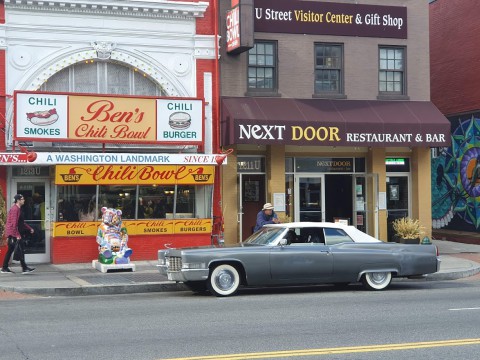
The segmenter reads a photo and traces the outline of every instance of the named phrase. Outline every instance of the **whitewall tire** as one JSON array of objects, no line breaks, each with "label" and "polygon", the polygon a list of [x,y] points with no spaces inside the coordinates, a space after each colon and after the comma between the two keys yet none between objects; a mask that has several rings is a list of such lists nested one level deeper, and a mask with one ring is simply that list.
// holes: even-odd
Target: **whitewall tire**
[{"label": "whitewall tire", "polygon": [[362,281],[366,289],[371,290],[382,290],[386,288],[390,285],[392,278],[391,272],[369,272],[364,274]]},{"label": "whitewall tire", "polygon": [[240,285],[240,276],[238,270],[233,266],[226,264],[222,264],[215,267],[211,272],[208,281],[208,287],[211,293],[217,296],[226,296],[233,295],[238,289]]}]

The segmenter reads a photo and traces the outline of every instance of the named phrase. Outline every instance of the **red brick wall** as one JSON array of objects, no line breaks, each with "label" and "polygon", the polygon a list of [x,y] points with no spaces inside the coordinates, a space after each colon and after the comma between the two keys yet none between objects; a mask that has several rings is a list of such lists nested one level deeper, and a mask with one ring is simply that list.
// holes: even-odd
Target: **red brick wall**
[{"label": "red brick wall", "polygon": [[[0,152],[6,150],[5,137],[5,126],[6,104],[6,59],[6,54],[5,50],[1,50],[0,53]],[[4,3],[3,0],[0,4],[0,23],[3,24],[5,23],[5,12]],[[4,179],[2,176],[0,179]],[[4,192],[2,193],[6,194],[5,190]],[[3,191],[5,188],[3,186]],[[4,184],[0,184],[2,186]]]},{"label": "red brick wall", "polygon": [[460,113],[469,112],[480,109],[480,37],[479,4],[478,0],[437,0],[430,4],[430,35],[431,97],[432,101],[446,116]]},{"label": "red brick wall", "polygon": [[[6,85],[6,81],[5,56],[6,58],[5,50],[1,50],[0,53],[0,152],[6,150],[5,143],[5,125],[6,103],[5,93]],[[0,167],[0,186],[2,190],[2,193],[5,199],[6,193],[6,167]],[[3,0],[0,4],[0,23],[3,24],[5,23],[5,16],[4,3]],[[6,246],[0,246],[0,261],[4,262],[3,261],[4,256],[7,249]],[[2,239],[0,239],[0,244],[2,244]],[[8,210],[8,204],[6,204],[7,208]]]},{"label": "red brick wall", "polygon": [[199,35],[213,35],[214,33],[214,2],[215,0],[209,0],[210,3],[208,7],[205,12],[204,17],[198,18],[197,17],[196,24],[196,33]]}]

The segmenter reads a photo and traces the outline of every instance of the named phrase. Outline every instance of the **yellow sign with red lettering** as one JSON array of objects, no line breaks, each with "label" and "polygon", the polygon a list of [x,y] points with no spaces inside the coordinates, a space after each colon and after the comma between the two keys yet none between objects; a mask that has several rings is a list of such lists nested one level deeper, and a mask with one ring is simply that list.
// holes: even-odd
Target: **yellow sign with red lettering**
[{"label": "yellow sign with red lettering", "polygon": [[[129,235],[158,235],[181,234],[196,234],[203,233],[210,234],[212,230],[212,219],[154,219],[150,220],[124,220],[122,225],[126,227]],[[96,237],[100,222],[55,222],[53,228],[53,237],[76,237],[89,236]]]},{"label": "yellow sign with red lettering", "polygon": [[79,96],[70,95],[68,99],[69,101],[68,115],[69,123],[69,131],[68,135],[69,139],[76,141],[91,141],[120,142],[124,141],[131,142],[156,142],[156,103],[153,99],[126,97],[119,98],[109,97]]},{"label": "yellow sign with red lettering", "polygon": [[184,185],[208,185],[214,183],[215,166],[193,165],[91,165],[57,165],[55,169],[55,183],[58,185],[114,185],[150,185],[154,184],[171,185],[179,184]]}]

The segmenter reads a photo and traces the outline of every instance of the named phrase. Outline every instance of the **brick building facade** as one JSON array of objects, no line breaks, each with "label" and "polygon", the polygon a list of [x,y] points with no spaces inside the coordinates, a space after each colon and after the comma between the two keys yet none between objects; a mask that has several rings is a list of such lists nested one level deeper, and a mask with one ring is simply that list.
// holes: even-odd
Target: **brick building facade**
[{"label": "brick building facade", "polygon": [[438,236],[442,236],[442,230],[449,230],[449,239],[456,236],[450,230],[478,232],[480,228],[480,210],[478,204],[480,193],[479,171],[480,167],[480,149],[478,140],[480,133],[480,91],[478,85],[480,81],[480,49],[478,45],[480,38],[480,25],[478,21],[480,10],[475,0],[436,0],[429,3],[430,15],[430,45],[431,95],[432,101],[451,123],[452,146],[438,148],[432,161],[432,224]]},{"label": "brick building facade", "polygon": [[[265,202],[272,202],[281,218],[287,221],[344,221],[386,241],[392,239],[391,224],[395,218],[407,216],[419,219],[430,236],[431,221],[430,176],[423,169],[430,169],[430,147],[449,145],[448,122],[430,102],[428,4],[420,1],[393,0],[381,1],[367,0],[353,4],[349,1],[281,1],[257,0],[253,2],[241,1],[223,2],[220,14],[229,14],[230,19],[222,19],[222,34],[233,30],[236,17],[229,11],[239,5],[240,33],[245,36],[241,22],[248,18],[247,11],[252,6],[253,28],[252,47],[227,53],[225,41],[221,45],[222,146],[235,150],[223,175],[223,200],[226,240],[248,237],[255,222],[255,216]],[[249,47],[245,37],[239,43]]]}]

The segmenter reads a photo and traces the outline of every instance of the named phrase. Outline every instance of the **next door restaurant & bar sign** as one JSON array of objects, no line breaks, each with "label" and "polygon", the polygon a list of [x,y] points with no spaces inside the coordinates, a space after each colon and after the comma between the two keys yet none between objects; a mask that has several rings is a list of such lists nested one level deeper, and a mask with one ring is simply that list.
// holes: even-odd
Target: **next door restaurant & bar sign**
[{"label": "next door restaurant & bar sign", "polygon": [[204,139],[204,100],[197,98],[154,98],[100,95],[45,93],[16,91],[14,95],[15,113],[14,140],[65,142],[136,143],[149,144],[178,144],[201,145]]}]

